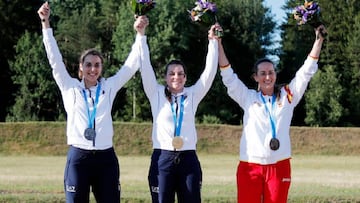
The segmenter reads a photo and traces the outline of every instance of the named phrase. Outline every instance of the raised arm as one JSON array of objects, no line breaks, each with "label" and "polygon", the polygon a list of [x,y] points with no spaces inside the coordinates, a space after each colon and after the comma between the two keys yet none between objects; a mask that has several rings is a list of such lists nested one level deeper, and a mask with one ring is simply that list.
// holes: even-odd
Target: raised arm
[{"label": "raised arm", "polygon": [[230,65],[227,57],[226,56],[222,43],[221,38],[219,41],[219,46],[218,44],[219,50],[219,67],[221,68],[225,68],[229,66]]},{"label": "raised arm", "polygon": [[321,25],[315,29],[315,40],[312,48],[308,55],[308,56],[301,68],[297,71],[296,75],[289,85],[291,90],[293,94],[293,103],[294,105],[298,104],[298,103],[302,97],[306,89],[309,82],[318,69],[318,64],[317,64],[320,54],[322,46],[324,40],[324,36],[320,33],[328,33],[323,25]]},{"label": "raised arm", "polygon": [[248,89],[243,82],[239,79],[237,75],[234,71],[225,53],[224,48],[222,44],[222,40],[220,38],[218,47],[219,49],[219,61],[218,61],[223,84],[226,86],[228,95],[241,106],[243,107],[243,105],[248,95]]},{"label": "raised arm", "polygon": [[309,54],[310,57],[314,59],[318,59],[319,57],[322,46],[324,39],[324,38],[323,34],[320,33],[327,33],[326,28],[325,29],[324,25],[321,25],[315,29],[315,32],[316,38],[312,48]]},{"label": "raised arm", "polygon": [[[150,100],[150,102],[157,91],[158,84],[155,73],[151,64],[149,48],[145,37],[145,40],[141,47],[140,53],[141,52],[140,58],[141,56],[141,67],[140,69],[143,87],[146,95]],[[147,22],[149,23],[148,19]],[[141,17],[143,16],[138,16]]]},{"label": "raised arm", "polygon": [[124,64],[120,69],[115,76],[110,79],[117,81],[115,86],[119,88],[124,87],[122,86],[131,79],[136,72],[141,66],[140,56],[141,54],[141,50],[143,45],[146,41],[145,30],[148,25],[148,20],[146,16],[141,16],[137,17],[133,25],[134,30],[137,32],[134,44],[133,44],[130,52]]},{"label": "raised arm", "polygon": [[37,12],[41,20],[43,37],[43,42],[46,52],[49,63],[52,69],[52,73],[55,80],[57,84],[61,90],[66,90],[67,86],[71,86],[71,82],[68,82],[73,80],[67,71],[61,54],[57,44],[56,40],[53,35],[53,31],[50,26],[50,22],[49,19],[51,11],[49,3],[45,1]]},{"label": "raised arm", "polygon": [[193,87],[194,88],[194,92],[196,92],[195,97],[195,101],[193,102],[197,102],[199,103],[206,94],[210,88],[217,72],[218,58],[219,60],[218,51],[218,41],[221,39],[215,33],[216,30],[222,30],[221,26],[217,23],[214,25],[212,25],[208,32],[208,39],[209,41],[208,46],[208,50],[206,58],[206,63],[205,68],[199,79]]},{"label": "raised arm", "polygon": [[49,2],[46,2],[39,8],[38,13],[38,14],[41,20],[42,27],[43,29],[50,28],[50,24],[49,20],[50,14],[50,7],[48,3]]}]

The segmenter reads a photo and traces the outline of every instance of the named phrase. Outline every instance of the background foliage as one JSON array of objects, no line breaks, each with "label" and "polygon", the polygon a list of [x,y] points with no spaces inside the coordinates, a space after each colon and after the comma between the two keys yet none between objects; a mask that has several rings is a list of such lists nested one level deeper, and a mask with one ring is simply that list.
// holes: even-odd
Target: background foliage
[{"label": "background foliage", "polygon": [[[0,100],[0,121],[57,121],[66,120],[58,88],[53,80],[42,42],[40,22],[36,12],[43,1],[34,1],[6,0],[0,2],[0,21],[2,29],[0,31],[0,64],[3,69],[0,80],[2,96]],[[311,82],[303,99],[295,110],[293,121],[293,125],[325,126],[360,126],[359,116],[360,112],[359,96],[360,70],[360,2],[356,0],[348,0],[340,3],[328,0],[318,0],[322,10],[322,17],[329,33],[323,48],[319,64],[320,69]],[[291,14],[293,7],[304,2],[299,0],[289,0],[284,7],[288,14],[283,22],[275,22],[274,16],[261,0],[217,0],[216,2],[219,9],[218,18],[225,31],[223,42],[227,54],[236,73],[250,87],[257,86],[251,78],[251,67],[258,58],[274,54],[279,57],[278,68],[280,72],[278,78],[280,83],[289,82],[305,59],[314,41],[314,32],[311,27],[304,26],[300,28],[296,26]],[[69,72],[76,78],[79,54],[85,49],[95,47],[103,53],[106,59],[105,69],[103,75],[107,77],[115,73],[126,59],[136,35],[132,26],[134,21],[129,0],[116,1],[102,0],[49,0],[52,9],[51,24]],[[207,29],[190,22],[187,11],[193,7],[195,0],[181,0],[175,1],[157,0],[156,8],[149,13],[150,25],[147,32],[152,64],[160,81],[163,81],[164,67],[170,59],[179,58],[186,64],[189,71],[187,85],[194,84],[203,70],[207,48]],[[242,111],[238,105],[229,98],[218,74],[211,88],[197,110],[198,123],[219,123],[237,125],[241,123]],[[142,89],[141,79],[137,73],[118,94],[113,107],[114,121],[152,121],[148,102]],[[280,28],[282,39],[279,49],[272,49],[275,42],[274,34],[275,28]]]}]

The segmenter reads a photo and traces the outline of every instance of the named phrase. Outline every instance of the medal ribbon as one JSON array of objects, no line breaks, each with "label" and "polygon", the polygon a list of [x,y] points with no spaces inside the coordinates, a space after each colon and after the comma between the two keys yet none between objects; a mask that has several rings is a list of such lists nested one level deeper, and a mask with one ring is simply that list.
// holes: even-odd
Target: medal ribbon
[{"label": "medal ribbon", "polygon": [[184,104],[184,97],[185,99],[184,95],[181,95],[180,108],[180,114],[178,120],[177,117],[177,112],[175,112],[175,110],[173,106],[173,104],[178,105],[176,101],[171,105],[171,109],[173,114],[173,118],[175,126],[175,133],[174,131],[175,136],[180,136],[180,134],[182,123],[183,118]]},{"label": "medal ribbon", "polygon": [[275,94],[273,94],[272,99],[272,111],[270,112],[266,104],[265,98],[263,96],[261,92],[260,93],[260,94],[263,104],[264,102],[265,108],[269,116],[272,129],[272,138],[276,138],[276,132],[275,121],[273,117],[273,111],[275,107],[275,102],[276,98]]},{"label": "medal ribbon", "polygon": [[83,93],[87,109],[88,119],[89,117],[88,122],[88,126],[89,128],[93,128],[93,124],[95,120],[95,118],[97,107],[100,91],[101,87],[101,83],[99,81],[98,86],[96,92],[95,102],[94,104],[94,108],[91,115],[90,116],[90,111],[89,106],[87,100],[87,95],[85,89],[83,89]]}]

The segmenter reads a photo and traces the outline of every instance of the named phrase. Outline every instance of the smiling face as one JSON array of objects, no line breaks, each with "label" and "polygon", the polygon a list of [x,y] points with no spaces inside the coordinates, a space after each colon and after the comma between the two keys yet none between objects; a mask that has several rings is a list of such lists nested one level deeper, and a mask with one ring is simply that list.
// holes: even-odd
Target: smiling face
[{"label": "smiling face", "polygon": [[170,92],[175,94],[179,93],[183,91],[186,80],[186,74],[184,68],[181,64],[170,64],[167,68],[166,76],[165,77],[166,83],[168,87]]},{"label": "smiling face", "polygon": [[254,75],[254,78],[257,83],[258,83],[260,91],[265,95],[272,95],[274,92],[274,88],[276,80],[276,72],[273,63],[265,61],[266,62],[262,62],[257,65],[257,70]]},{"label": "smiling face", "polygon": [[96,55],[89,54],[85,56],[84,59],[83,63],[80,64],[80,70],[82,71],[82,75],[85,85],[86,88],[90,88],[91,86],[95,86],[97,83],[98,79],[101,75],[102,69],[102,61],[100,57]]},{"label": "smiling face", "polygon": [[86,89],[96,85],[98,81],[101,76],[103,63],[104,60],[100,52],[94,49],[89,49],[84,51],[83,52],[79,59],[79,69],[78,76],[80,80],[84,80],[85,85]]}]

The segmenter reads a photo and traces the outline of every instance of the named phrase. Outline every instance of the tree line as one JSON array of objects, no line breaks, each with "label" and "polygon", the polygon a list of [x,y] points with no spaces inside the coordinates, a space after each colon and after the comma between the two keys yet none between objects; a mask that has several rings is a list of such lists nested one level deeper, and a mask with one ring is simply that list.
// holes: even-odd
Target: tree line
[{"label": "tree line", "polygon": [[[14,0],[0,2],[0,27],[0,64],[3,69],[0,80],[2,96],[0,102],[0,121],[63,121],[66,117],[59,90],[54,81],[42,42],[40,21],[36,12],[43,2],[39,0],[28,1]],[[358,99],[360,95],[360,13],[360,2],[355,0],[347,0],[340,3],[327,0],[319,0],[323,21],[329,33],[320,55],[319,70],[310,83],[304,97],[294,112],[293,125],[324,126],[359,126],[360,106]],[[251,69],[255,61],[259,58],[271,55],[277,55],[278,83],[289,83],[306,58],[314,41],[314,30],[309,26],[297,26],[292,14],[293,7],[305,3],[299,0],[288,0],[284,6],[287,16],[280,22],[276,21],[274,15],[262,0],[214,0],[218,8],[217,17],[224,30],[223,45],[234,70],[243,82],[254,89],[256,85],[251,76]],[[52,11],[50,21],[68,70],[72,76],[77,77],[78,58],[82,50],[94,47],[101,51],[105,58],[103,75],[106,77],[114,74],[126,59],[135,37],[135,32],[132,27],[134,20],[130,0],[115,1],[105,0],[49,0]],[[193,85],[203,71],[207,49],[207,28],[191,22],[187,11],[194,7],[195,0],[181,0],[175,1],[157,0],[155,8],[148,15],[150,22],[147,32],[152,64],[159,80],[163,80],[165,65],[171,59],[180,59],[186,64],[188,71],[187,85]],[[218,73],[210,90],[200,105],[197,112],[197,123],[218,123],[236,125],[241,124],[243,112],[239,106],[229,98]],[[112,111],[114,120],[138,122],[152,121],[150,106],[143,91],[140,74],[136,74],[117,95]],[[281,31],[281,42],[276,42],[275,35],[276,28]],[[279,47],[273,47],[275,43],[280,43]]]}]

